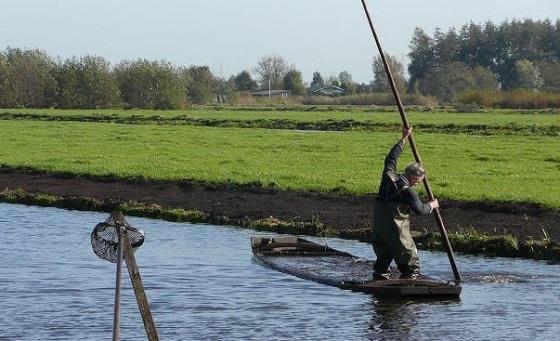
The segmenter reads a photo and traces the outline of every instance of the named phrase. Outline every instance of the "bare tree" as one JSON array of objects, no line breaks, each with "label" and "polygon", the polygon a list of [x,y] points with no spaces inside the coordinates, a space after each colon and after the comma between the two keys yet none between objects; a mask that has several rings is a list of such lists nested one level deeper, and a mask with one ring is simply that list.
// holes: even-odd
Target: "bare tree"
[{"label": "bare tree", "polygon": [[[382,92],[387,92],[391,91],[384,65],[380,56],[373,57],[372,67],[374,75],[374,80],[373,85],[375,90]],[[403,64],[398,61],[393,55],[386,54],[386,59],[394,79],[397,89],[401,91],[401,92],[406,90],[406,80],[404,76],[404,69]]]},{"label": "bare tree", "polygon": [[341,84],[344,83],[351,83],[352,81],[352,75],[347,71],[341,71],[338,76],[338,78]]},{"label": "bare tree", "polygon": [[332,75],[328,77],[326,83],[329,84],[337,86],[340,86],[340,83],[338,77],[334,75]]},{"label": "bare tree", "polygon": [[281,89],[283,82],[283,78],[290,68],[287,61],[284,57],[276,55],[268,55],[261,57],[254,71],[259,75],[260,86],[264,89],[268,89],[270,81],[270,89]]}]

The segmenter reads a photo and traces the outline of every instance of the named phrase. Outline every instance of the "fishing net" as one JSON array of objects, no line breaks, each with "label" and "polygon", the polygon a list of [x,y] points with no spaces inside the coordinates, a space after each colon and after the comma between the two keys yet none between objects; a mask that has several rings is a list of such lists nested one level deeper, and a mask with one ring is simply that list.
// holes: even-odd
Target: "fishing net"
[{"label": "fishing net", "polygon": [[131,226],[126,222],[122,216],[116,216],[113,214],[106,221],[96,225],[91,234],[91,242],[94,253],[99,257],[116,264],[118,257],[118,235],[117,228],[123,228],[131,245],[134,252],[144,243],[145,233],[141,230]]}]

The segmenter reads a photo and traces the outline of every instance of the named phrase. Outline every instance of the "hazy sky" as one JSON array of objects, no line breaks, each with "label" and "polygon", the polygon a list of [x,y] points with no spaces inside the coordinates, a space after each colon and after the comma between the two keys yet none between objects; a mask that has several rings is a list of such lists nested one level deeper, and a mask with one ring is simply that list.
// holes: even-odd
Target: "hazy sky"
[{"label": "hazy sky", "polygon": [[[0,0],[0,47],[38,48],[44,50],[51,56],[64,58],[91,54],[105,57],[113,64],[124,59],[166,59],[176,65],[209,65],[217,75],[226,77],[244,70],[252,70],[261,56],[272,53],[281,55],[303,72],[304,80],[310,81],[315,70],[320,71],[325,78],[345,70],[349,71],[355,80],[369,82],[373,77],[370,64],[375,51],[360,0],[288,0],[278,1],[256,0],[94,0]],[[367,0],[368,5],[385,51],[395,55],[404,62],[414,28],[419,26],[431,34],[436,26],[446,30],[452,26],[459,27],[468,22],[482,23],[488,20],[499,23],[505,20],[531,18],[557,20],[560,16],[560,0],[475,0],[463,1],[441,0]]]}]

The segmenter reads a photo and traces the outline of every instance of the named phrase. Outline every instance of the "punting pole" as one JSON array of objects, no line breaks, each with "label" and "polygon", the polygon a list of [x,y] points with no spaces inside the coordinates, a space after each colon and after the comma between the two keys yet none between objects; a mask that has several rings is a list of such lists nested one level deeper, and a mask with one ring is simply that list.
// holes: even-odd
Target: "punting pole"
[{"label": "punting pole", "polygon": [[[361,0],[366,16],[378,50],[383,62],[392,92],[393,92],[397,106],[405,128],[410,128],[410,126],[402,102],[395,84],[394,79],[382,49],[371,19],[365,0]],[[461,276],[456,264],[453,251],[449,240],[448,235],[441,216],[440,210],[437,208],[433,211],[443,240],[454,275],[456,281],[461,281]],[[416,162],[422,164],[421,159],[415,144],[412,134],[408,138]],[[435,200],[432,190],[426,175],[423,181],[427,193],[430,200]]]}]

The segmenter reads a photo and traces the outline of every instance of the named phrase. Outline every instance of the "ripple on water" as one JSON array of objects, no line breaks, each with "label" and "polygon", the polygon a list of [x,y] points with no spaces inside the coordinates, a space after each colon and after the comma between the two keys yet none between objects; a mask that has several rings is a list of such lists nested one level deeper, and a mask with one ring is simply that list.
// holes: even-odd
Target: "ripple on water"
[{"label": "ripple on water", "polygon": [[[456,260],[465,279],[461,299],[452,301],[382,300],[365,294],[342,290],[303,280],[262,267],[252,260],[248,238],[257,232],[244,229],[183,224],[130,217],[129,222],[147,231],[146,243],[136,254],[161,340],[291,340],[295,338],[305,340],[416,340],[531,339],[555,340],[560,332],[558,325],[560,297],[558,287],[560,266],[520,259],[491,258],[457,255]],[[101,340],[111,338],[115,265],[98,259],[92,252],[89,237],[94,226],[106,218],[105,214],[16,205],[0,204],[0,258],[3,264],[0,268],[0,340]],[[146,339],[130,283],[124,270],[121,337],[125,340]],[[447,256],[438,252],[420,252],[423,273],[439,278],[452,278]],[[371,246],[358,242],[336,239],[310,238],[365,258],[372,258]]]}]

